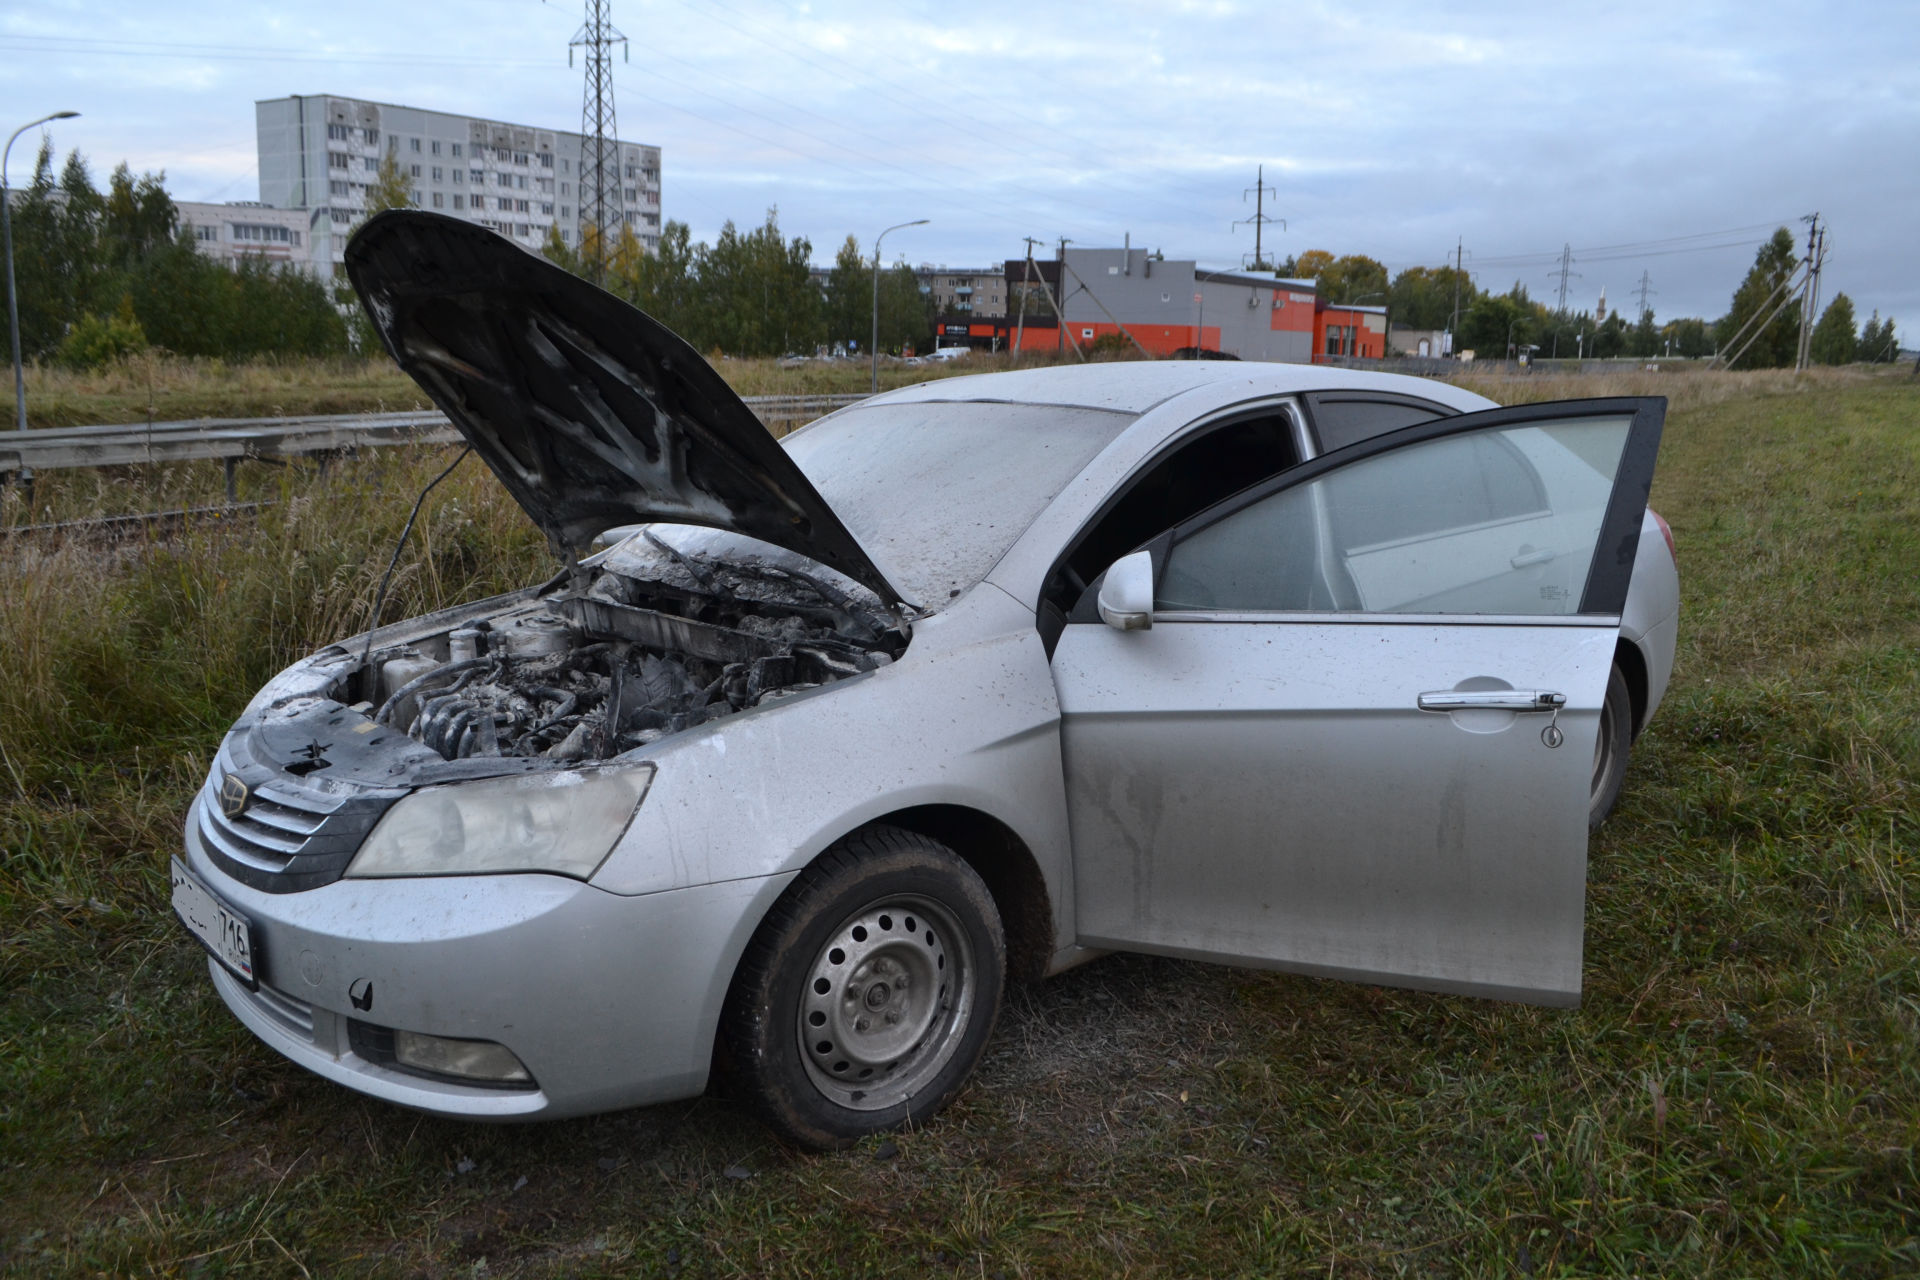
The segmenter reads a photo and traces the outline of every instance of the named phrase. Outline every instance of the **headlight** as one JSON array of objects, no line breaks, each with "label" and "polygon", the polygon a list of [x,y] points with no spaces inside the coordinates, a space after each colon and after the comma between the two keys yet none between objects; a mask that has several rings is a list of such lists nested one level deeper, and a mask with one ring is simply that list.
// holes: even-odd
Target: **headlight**
[{"label": "headlight", "polygon": [[366,878],[546,871],[586,879],[594,873],[628,826],[654,775],[651,764],[605,770],[560,772],[425,788],[399,801],[381,818],[346,871],[346,876]]}]

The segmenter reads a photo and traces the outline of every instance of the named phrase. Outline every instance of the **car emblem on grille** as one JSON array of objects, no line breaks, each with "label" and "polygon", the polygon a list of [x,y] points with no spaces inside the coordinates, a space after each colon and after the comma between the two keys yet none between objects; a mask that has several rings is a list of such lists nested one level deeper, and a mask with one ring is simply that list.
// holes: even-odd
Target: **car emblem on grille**
[{"label": "car emblem on grille", "polygon": [[238,818],[245,809],[250,798],[250,790],[237,774],[227,772],[223,779],[219,794],[221,808],[228,818]]}]

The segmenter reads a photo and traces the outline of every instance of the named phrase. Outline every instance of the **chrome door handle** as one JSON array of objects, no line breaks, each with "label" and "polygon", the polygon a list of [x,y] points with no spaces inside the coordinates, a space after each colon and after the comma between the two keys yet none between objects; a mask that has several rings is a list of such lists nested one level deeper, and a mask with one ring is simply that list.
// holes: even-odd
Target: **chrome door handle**
[{"label": "chrome door handle", "polygon": [[1445,712],[1472,709],[1508,710],[1518,712],[1556,712],[1566,704],[1566,696],[1558,692],[1539,690],[1480,690],[1468,691],[1447,690],[1421,693],[1416,702],[1422,711]]},{"label": "chrome door handle", "polygon": [[1538,549],[1521,552],[1510,559],[1511,568],[1517,569],[1551,561],[1557,557],[1558,553],[1551,549]]}]

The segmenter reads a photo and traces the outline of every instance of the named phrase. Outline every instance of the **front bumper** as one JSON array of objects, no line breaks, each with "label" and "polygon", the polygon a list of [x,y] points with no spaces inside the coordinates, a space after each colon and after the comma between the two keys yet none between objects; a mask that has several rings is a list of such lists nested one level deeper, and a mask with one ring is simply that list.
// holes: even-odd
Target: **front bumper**
[{"label": "front bumper", "polygon": [[[289,1059],[337,1083],[402,1106],[479,1121],[555,1118],[696,1096],[706,1085],[715,1028],[731,974],[752,932],[791,874],[628,897],[555,875],[534,874],[342,881],[300,893],[270,894],[244,886],[214,866],[200,840],[194,815],[186,828],[186,861],[194,873],[254,923],[259,992],[250,991],[210,961],[217,992],[249,1030]],[[532,1073],[533,1088],[486,1087],[417,1075],[364,1058],[351,1045],[349,1020],[447,1037],[495,1041],[508,1047]]]}]

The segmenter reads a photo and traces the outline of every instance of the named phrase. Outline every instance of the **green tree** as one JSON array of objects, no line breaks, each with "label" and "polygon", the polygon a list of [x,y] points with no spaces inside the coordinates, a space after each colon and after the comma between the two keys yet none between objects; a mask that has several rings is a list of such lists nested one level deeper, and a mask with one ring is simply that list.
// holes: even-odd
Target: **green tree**
[{"label": "green tree", "polygon": [[1882,322],[1876,309],[1861,334],[1855,358],[1864,363],[1890,363],[1898,359],[1898,344],[1896,323],[1891,316]]},{"label": "green tree", "polygon": [[397,151],[389,149],[381,160],[374,183],[368,185],[365,200],[365,218],[388,210],[414,207],[412,179],[402,165]]},{"label": "green tree", "polygon": [[786,242],[778,226],[777,208],[769,208],[763,225],[743,234],[729,220],[711,247],[702,245],[695,253],[703,310],[703,342],[737,355],[760,356],[813,350],[822,334],[821,299],[811,280],[811,244],[802,236]]},{"label": "green tree", "polygon": [[1464,316],[1455,343],[1456,351],[1473,351],[1481,359],[1507,359],[1511,344],[1517,346],[1531,341],[1537,320],[1530,305],[1522,299],[1525,291],[1516,289],[1523,296],[1505,295],[1479,297]]},{"label": "green tree", "polygon": [[1589,350],[1592,355],[1602,359],[1612,359],[1628,353],[1630,330],[1622,313],[1613,310],[1597,327]]},{"label": "green tree", "polygon": [[856,237],[849,235],[840,247],[828,275],[825,292],[825,337],[828,344],[846,344],[849,350],[867,351],[870,335],[873,280],[873,266],[862,257]]},{"label": "green tree", "polygon": [[[1745,369],[1782,367],[1793,364],[1797,356],[1801,320],[1794,305],[1780,305],[1787,300],[1786,287],[1798,266],[1793,239],[1787,228],[1781,227],[1758,249],[1753,266],[1734,294],[1729,312],[1718,324],[1718,342],[1724,352],[1736,341],[1746,347],[1732,366]],[[1778,315],[1765,323],[1756,337],[1752,327],[1778,308]]]},{"label": "green tree", "polygon": [[1814,362],[1825,365],[1840,365],[1852,362],[1856,355],[1858,340],[1853,304],[1850,298],[1843,292],[1835,295],[1816,324],[1810,343],[1811,358]]},{"label": "green tree", "polygon": [[1712,327],[1701,317],[1677,319],[1669,322],[1662,329],[1663,344],[1669,344],[1672,355],[1691,359],[1707,357],[1714,351]]},{"label": "green tree", "polygon": [[1662,338],[1656,325],[1653,311],[1648,308],[1642,310],[1638,321],[1629,333],[1627,340],[1628,353],[1637,358],[1649,358],[1661,354]]},{"label": "green tree", "polygon": [[1455,283],[1459,284],[1459,306],[1463,312],[1473,305],[1477,292],[1465,274],[1448,265],[1437,268],[1419,267],[1407,268],[1394,277],[1389,292],[1392,319],[1397,326],[1426,330],[1450,328],[1454,319]]}]

